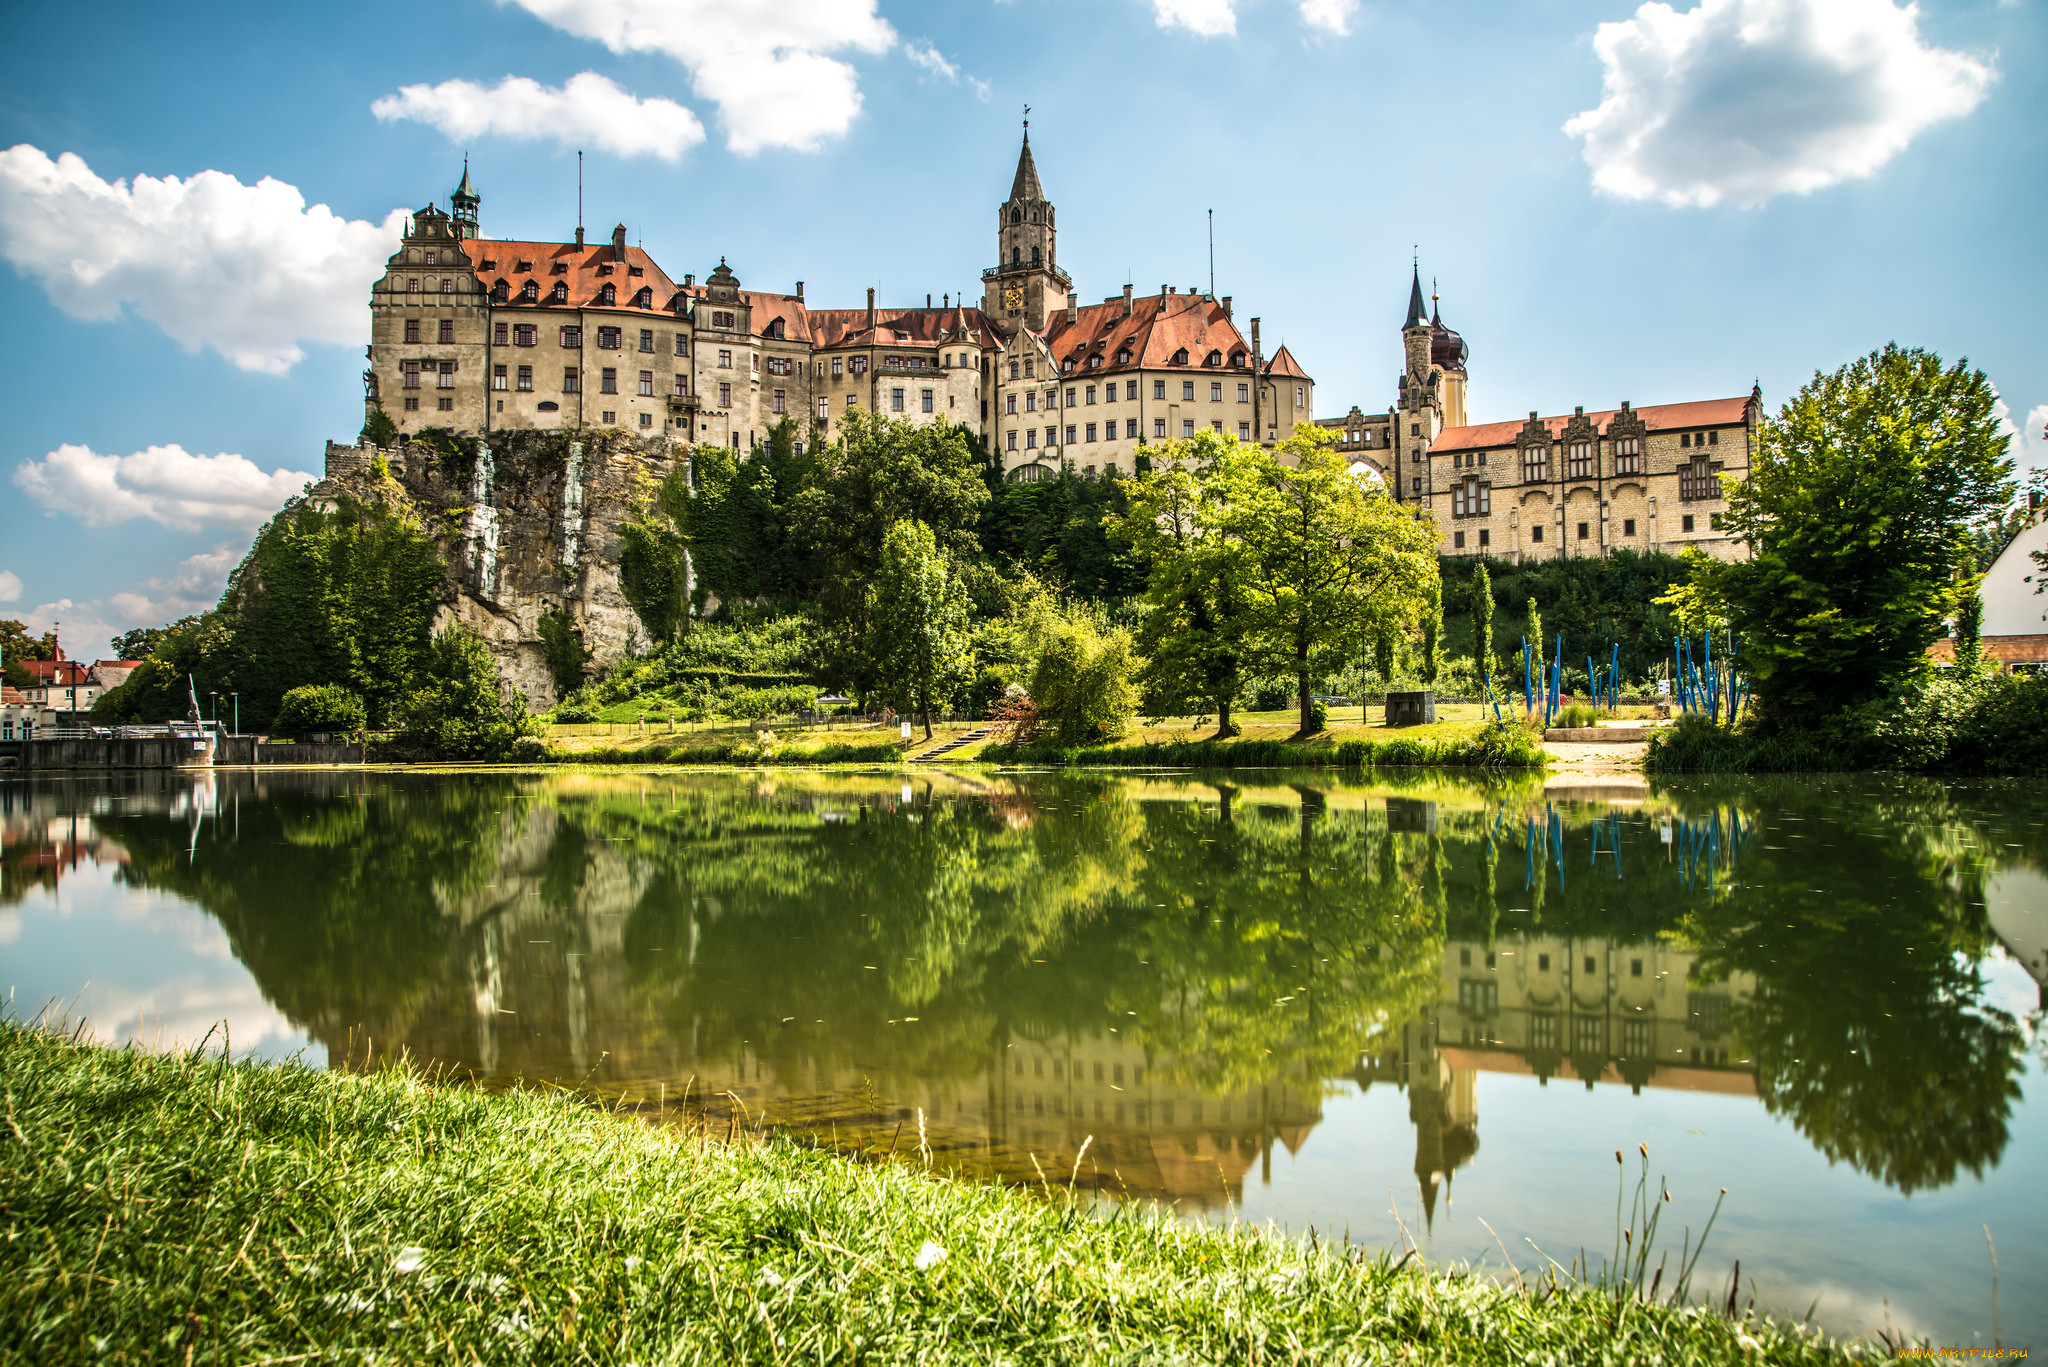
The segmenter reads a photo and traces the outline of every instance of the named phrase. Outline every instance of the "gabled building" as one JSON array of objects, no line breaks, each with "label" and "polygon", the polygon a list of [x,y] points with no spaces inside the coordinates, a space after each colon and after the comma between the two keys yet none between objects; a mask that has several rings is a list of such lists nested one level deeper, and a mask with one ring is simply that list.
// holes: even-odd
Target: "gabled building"
[{"label": "gabled building", "polygon": [[1744,548],[1720,525],[1725,505],[1722,477],[1746,477],[1762,410],[1762,392],[1638,408],[1625,401],[1616,409],[1544,416],[1532,411],[1525,420],[1472,424],[1466,412],[1470,350],[1463,337],[1443,324],[1439,300],[1423,296],[1417,267],[1402,332],[1406,366],[1397,380],[1397,401],[1382,414],[1353,409],[1343,418],[1323,421],[1338,434],[1336,449],[1385,480],[1395,497],[1431,514],[1441,529],[1443,553],[1515,558],[1605,555],[1616,549],[1674,552],[1690,546],[1722,559],[1740,556]]},{"label": "gabled building", "polygon": [[434,427],[483,436],[506,429],[617,427],[651,438],[752,450],[783,419],[797,420],[802,439],[830,438],[848,413],[863,408],[908,420],[958,423],[980,433],[1012,479],[1044,478],[1066,462],[1085,472],[1134,468],[1141,446],[1206,430],[1273,443],[1313,415],[1313,380],[1285,347],[1263,359],[1256,318],[1248,342],[1233,321],[1232,300],[1163,285],[1158,295],[1135,299],[1131,287],[1085,310],[1057,258],[1056,207],[1046,198],[1026,130],[1009,196],[998,208],[997,264],[985,271],[982,303],[927,296],[922,307],[880,307],[870,289],[865,308],[811,310],[801,281],[790,294],[747,290],[723,257],[701,284],[689,273],[676,282],[617,226],[608,243],[522,241],[482,236],[479,197],[466,168],[445,212],[431,204],[414,215],[373,292],[366,407],[381,407],[407,436]]}]

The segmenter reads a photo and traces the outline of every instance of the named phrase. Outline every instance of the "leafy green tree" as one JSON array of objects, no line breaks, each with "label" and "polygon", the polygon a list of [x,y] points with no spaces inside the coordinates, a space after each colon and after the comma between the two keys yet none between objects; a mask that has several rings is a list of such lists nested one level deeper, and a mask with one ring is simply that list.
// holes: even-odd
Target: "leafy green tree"
[{"label": "leafy green tree", "polygon": [[1483,695],[1490,688],[1493,669],[1493,626],[1494,604],[1491,577],[1484,562],[1478,567],[1473,584],[1472,611],[1474,626],[1474,660]]},{"label": "leafy green tree", "polygon": [[1128,631],[1103,627],[1088,608],[1075,608],[1048,614],[1035,629],[1035,658],[1028,691],[1036,711],[1037,725],[1057,743],[1071,747],[1125,735],[1136,706],[1135,661]]},{"label": "leafy green tree", "polygon": [[1965,589],[1956,609],[1954,628],[1954,665],[1960,672],[1975,673],[1982,663],[1981,643],[1983,614],[1983,602],[1978,587],[1979,577],[1972,573],[1969,586]]},{"label": "leafy green tree", "polygon": [[167,626],[136,628],[110,638],[110,647],[113,659],[142,661],[154,654],[163,643],[175,633],[191,629],[200,619],[194,614]]},{"label": "leafy green tree", "polygon": [[1422,622],[1422,681],[1434,688],[1442,672],[1442,658],[1445,629],[1441,583],[1429,593]]},{"label": "leafy green tree", "polygon": [[1238,564],[1250,607],[1250,638],[1276,669],[1285,669],[1295,681],[1302,735],[1312,733],[1312,656],[1352,659],[1378,632],[1418,613],[1438,589],[1434,529],[1393,502],[1382,486],[1368,486],[1350,472],[1346,461],[1328,448],[1335,434],[1303,423],[1273,452],[1250,446],[1227,446],[1210,476],[1223,509],[1220,527],[1245,550]]},{"label": "leafy green tree", "polygon": [[366,721],[366,711],[362,700],[341,686],[332,684],[301,685],[285,694],[271,728],[274,734],[297,737],[320,733],[354,733],[362,730]]},{"label": "leafy green tree", "polygon": [[1128,511],[1134,484],[1111,466],[1099,476],[1081,474],[1068,462],[1053,478],[1032,482],[1004,482],[999,467],[992,461],[986,468],[992,494],[979,521],[979,537],[988,559],[1008,575],[1027,571],[1086,601],[1122,600],[1143,591],[1146,581],[1142,554],[1114,534],[1113,527]]},{"label": "leafy green tree", "polygon": [[541,613],[536,624],[536,633],[541,641],[558,697],[566,697],[582,685],[586,666],[595,654],[585,645],[582,633],[564,608],[556,608]]},{"label": "leafy green tree", "polygon": [[657,650],[682,636],[689,622],[688,588],[690,571],[689,551],[659,495],[644,502],[639,518],[620,526],[620,590],[648,633],[651,648]]},{"label": "leafy green tree", "polygon": [[820,628],[821,666],[828,682],[863,695],[876,687],[880,677],[868,647],[874,638],[868,618],[868,590],[880,568],[884,540],[895,523],[910,520],[923,523],[952,563],[963,568],[978,560],[980,551],[975,528],[990,494],[982,476],[979,448],[964,429],[944,424],[919,425],[855,409],[842,421],[840,439],[821,454],[816,480],[791,500],[791,528],[811,559],[813,595]]},{"label": "leafy green tree", "polygon": [[1144,660],[1137,677],[1151,713],[1161,716],[1214,710],[1220,738],[1237,733],[1230,712],[1243,687],[1251,650],[1246,638],[1251,616],[1239,561],[1246,548],[1223,533],[1220,523],[1223,511],[1208,477],[1226,443],[1210,432],[1191,440],[1166,443],[1155,466],[1130,483],[1127,513],[1104,516],[1110,534],[1128,544],[1148,569],[1145,610],[1136,640]]},{"label": "leafy green tree", "polygon": [[930,531],[923,523],[905,520],[894,525],[885,538],[880,569],[869,595],[868,614],[877,637],[873,650],[884,695],[904,710],[915,708],[928,740],[932,735],[933,705],[945,703],[971,664],[968,599],[956,573]]},{"label": "leafy green tree", "polygon": [[742,460],[738,452],[723,446],[697,447],[690,460],[695,486],[679,472],[663,484],[662,502],[691,551],[699,610],[710,594],[722,602],[794,599],[803,593],[807,559],[789,527],[795,496],[818,480],[818,456],[809,448],[801,452],[795,420],[786,417],[769,430],[767,443]]},{"label": "leafy green tree", "polygon": [[406,696],[400,711],[401,740],[410,747],[426,749],[437,756],[473,759],[509,758],[518,739],[529,732],[522,706],[505,698],[495,656],[482,638],[464,627],[452,626],[436,634],[420,670],[418,686]]},{"label": "leafy green tree", "polygon": [[1724,525],[1750,549],[1743,561],[1695,563],[1694,577],[1713,604],[1723,607],[1741,638],[1743,666],[1753,680],[1763,722],[1771,729],[1878,697],[1924,667],[1926,647],[1939,638],[1961,595],[1960,568],[1973,524],[2004,507],[2012,493],[2012,464],[1994,412],[1996,395],[1986,377],[1963,362],[1946,367],[1934,353],[1891,345],[1806,384],[1761,431],[1747,480],[1729,488]]},{"label": "leafy green tree", "polygon": [[1532,597],[1527,600],[1526,614],[1527,620],[1525,637],[1530,655],[1538,667],[1546,656],[1544,644],[1544,625],[1542,616],[1536,599]]},{"label": "leafy green tree", "polygon": [[9,619],[0,621],[0,671],[4,671],[4,683],[20,689],[32,685],[33,677],[20,663],[26,660],[46,660],[55,658],[57,640],[54,632],[45,632],[39,637],[31,634],[23,622]]}]

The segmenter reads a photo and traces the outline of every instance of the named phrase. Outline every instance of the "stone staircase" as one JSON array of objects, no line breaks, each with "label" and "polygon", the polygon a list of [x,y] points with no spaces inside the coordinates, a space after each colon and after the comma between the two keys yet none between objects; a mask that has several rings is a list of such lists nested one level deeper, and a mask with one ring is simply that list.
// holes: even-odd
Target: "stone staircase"
[{"label": "stone staircase", "polygon": [[942,744],[922,754],[913,757],[912,762],[924,762],[941,758],[949,753],[984,739],[991,734],[993,727],[979,727]]}]

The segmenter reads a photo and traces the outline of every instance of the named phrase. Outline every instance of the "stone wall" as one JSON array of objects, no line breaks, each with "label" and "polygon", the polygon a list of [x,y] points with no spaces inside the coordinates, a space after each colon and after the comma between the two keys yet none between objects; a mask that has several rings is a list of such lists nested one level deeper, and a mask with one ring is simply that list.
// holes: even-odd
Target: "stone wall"
[{"label": "stone wall", "polygon": [[334,509],[343,498],[398,510],[414,518],[435,541],[448,570],[435,630],[460,622],[483,638],[498,656],[502,677],[536,710],[556,702],[554,681],[538,633],[539,618],[552,610],[566,611],[593,654],[592,669],[606,669],[646,636],[619,585],[620,529],[665,476],[683,460],[682,448],[660,437],[644,440],[616,430],[495,432],[487,441],[432,445],[419,442],[385,451],[328,445],[325,477],[308,495],[315,506]]}]

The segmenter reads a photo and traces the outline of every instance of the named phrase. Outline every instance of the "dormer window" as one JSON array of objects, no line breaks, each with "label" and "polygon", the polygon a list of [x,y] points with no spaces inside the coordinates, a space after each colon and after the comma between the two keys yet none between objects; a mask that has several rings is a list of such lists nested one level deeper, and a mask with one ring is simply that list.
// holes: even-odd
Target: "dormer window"
[{"label": "dormer window", "polygon": [[644,268],[636,266],[628,266],[628,276],[640,276],[644,275]]},{"label": "dormer window", "polygon": [[771,338],[780,339],[785,338],[785,320],[776,317],[767,327],[765,335]]},{"label": "dormer window", "polygon": [[532,269],[532,265],[531,261],[521,260],[515,263],[514,270],[515,273],[531,273]]},{"label": "dormer window", "polygon": [[1246,363],[1246,354],[1240,350],[1232,353],[1230,360],[1231,367],[1236,368],[1243,368]]},{"label": "dormer window", "polygon": [[1103,364],[1103,357],[1099,354],[1090,357],[1089,362],[1089,368],[1094,369],[1100,368]]},{"label": "dormer window", "polygon": [[611,306],[616,304],[616,290],[614,284],[608,283],[601,287],[598,302],[602,305]]},{"label": "dormer window", "polygon": [[1189,351],[1185,348],[1180,348],[1170,358],[1173,365],[1185,365],[1189,363]]},{"label": "dormer window", "polygon": [[1062,366],[1063,373],[1071,373],[1074,368],[1074,360],[1070,357],[1063,361]]},{"label": "dormer window", "polygon": [[493,286],[490,297],[492,302],[496,304],[501,304],[507,301],[509,291],[507,282],[500,278]]},{"label": "dormer window", "polygon": [[479,269],[483,271],[488,271],[496,269],[496,260],[488,259],[480,261]]},{"label": "dormer window", "polygon": [[[530,280],[524,284],[521,295],[523,301],[529,303],[537,302],[538,296],[538,289],[537,282]],[[501,287],[504,283],[500,281]]]},{"label": "dormer window", "polygon": [[552,264],[550,274],[555,275],[562,275],[567,273],[567,265],[563,262],[557,261]]},{"label": "dormer window", "polygon": [[1204,366],[1215,367],[1222,365],[1222,353],[1218,350],[1212,350],[1205,359]]},{"label": "dormer window", "polygon": [[1126,365],[1130,363],[1132,358],[1132,352],[1127,348],[1119,351],[1116,358],[1118,365]]},{"label": "dormer window", "polygon": [[563,304],[567,302],[568,296],[568,289],[565,281],[559,281],[554,285],[551,295],[551,302],[557,304]]},{"label": "dormer window", "polygon": [[614,267],[609,264],[601,264],[598,268],[598,274],[601,276],[608,276],[614,273]]},{"label": "dormer window", "polygon": [[644,286],[634,295],[633,306],[641,308],[652,308],[652,302],[651,287]]}]

